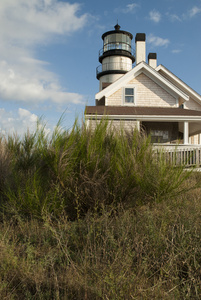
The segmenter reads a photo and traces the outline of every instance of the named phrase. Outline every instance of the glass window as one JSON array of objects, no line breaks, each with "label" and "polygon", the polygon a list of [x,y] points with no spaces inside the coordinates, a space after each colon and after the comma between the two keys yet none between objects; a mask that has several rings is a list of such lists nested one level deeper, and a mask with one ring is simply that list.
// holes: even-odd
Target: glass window
[{"label": "glass window", "polygon": [[111,50],[120,49],[125,50],[131,52],[131,41],[130,37],[124,34],[110,34],[104,38],[104,44],[103,48],[104,52],[107,51]]},{"label": "glass window", "polygon": [[104,39],[104,45],[108,44],[109,40],[108,42],[108,37],[107,35]]},{"label": "glass window", "polygon": [[116,41],[116,35],[114,34],[112,34],[108,36],[108,43],[112,43]]},{"label": "glass window", "polygon": [[114,42],[121,43],[125,43],[131,45],[131,41],[130,37],[124,34],[113,34],[106,36],[104,39],[104,45],[108,44],[109,43],[116,43]]},{"label": "glass window", "polygon": [[129,103],[133,104],[132,103],[134,104],[134,88],[125,88],[125,96],[124,94],[125,98],[124,99],[125,103]]}]

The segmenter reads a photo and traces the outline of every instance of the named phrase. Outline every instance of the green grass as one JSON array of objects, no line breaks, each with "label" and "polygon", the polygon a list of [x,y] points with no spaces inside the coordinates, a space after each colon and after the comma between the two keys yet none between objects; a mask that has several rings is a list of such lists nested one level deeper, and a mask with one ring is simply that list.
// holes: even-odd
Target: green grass
[{"label": "green grass", "polygon": [[39,124],[38,129],[34,134],[27,133],[23,138],[12,136],[0,139],[0,281],[0,299],[135,299],[199,299],[201,291],[201,241],[200,213],[201,209],[200,192],[200,174],[195,172],[186,172],[182,166],[177,168],[166,162],[163,155],[156,157],[148,137],[136,131],[130,132],[114,132],[106,120],[102,120],[93,131],[83,125],[79,126],[76,120],[71,132],[62,131],[59,124],[51,136],[45,135],[45,127]]}]

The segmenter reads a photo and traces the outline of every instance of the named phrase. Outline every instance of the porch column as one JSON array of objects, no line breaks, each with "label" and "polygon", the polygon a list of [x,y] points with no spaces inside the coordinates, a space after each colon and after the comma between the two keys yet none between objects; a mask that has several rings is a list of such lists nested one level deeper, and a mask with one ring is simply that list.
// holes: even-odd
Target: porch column
[{"label": "porch column", "polygon": [[184,122],[184,127],[183,140],[184,145],[185,144],[189,144],[189,122]]},{"label": "porch column", "polygon": [[136,127],[139,132],[140,130],[140,121],[136,121]]},{"label": "porch column", "polygon": [[201,144],[201,134],[198,134],[198,144]]}]

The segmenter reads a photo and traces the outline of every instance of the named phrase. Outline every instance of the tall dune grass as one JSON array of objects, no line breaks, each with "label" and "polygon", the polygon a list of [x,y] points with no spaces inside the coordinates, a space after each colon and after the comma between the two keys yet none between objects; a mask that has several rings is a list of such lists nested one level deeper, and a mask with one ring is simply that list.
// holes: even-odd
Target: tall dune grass
[{"label": "tall dune grass", "polygon": [[184,171],[184,167],[174,167],[165,160],[163,155],[155,157],[149,137],[137,131],[130,132],[114,131],[106,120],[102,120],[93,131],[76,121],[71,131],[62,131],[59,124],[51,136],[45,135],[45,128],[40,125],[35,133],[26,133],[23,138],[12,136],[0,139],[0,221],[0,299],[173,299],[198,299],[201,292],[201,281],[200,268],[201,261],[200,242],[201,238],[200,215],[201,205],[200,201],[199,174]]},{"label": "tall dune grass", "polygon": [[23,215],[41,217],[45,211],[57,215],[64,210],[71,220],[83,216],[90,210],[101,210],[102,206],[123,203],[128,207],[134,207],[140,204],[150,203],[171,197],[183,191],[181,184],[189,174],[184,173],[182,167],[176,168],[167,163],[162,156],[155,159],[150,141],[146,136],[135,131],[129,133],[124,131],[116,132],[109,126],[107,120],[102,120],[93,131],[84,126],[78,126],[77,120],[70,132],[60,130],[59,124],[50,138],[44,134],[44,127],[31,134],[27,133],[21,140],[17,137],[8,137],[3,146],[8,157],[3,157],[2,174],[10,173],[10,177],[2,179],[6,184],[3,194],[2,199],[6,207],[10,204],[13,210]]}]

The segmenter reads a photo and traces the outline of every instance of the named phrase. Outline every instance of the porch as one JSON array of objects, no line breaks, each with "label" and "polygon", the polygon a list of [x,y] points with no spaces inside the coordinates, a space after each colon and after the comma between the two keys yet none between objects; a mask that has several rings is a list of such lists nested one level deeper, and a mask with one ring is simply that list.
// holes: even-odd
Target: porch
[{"label": "porch", "polygon": [[105,117],[112,122],[114,127],[118,129],[123,126],[126,130],[136,127],[143,130],[148,134],[150,134],[152,143],[171,144],[181,144],[185,145],[194,144],[194,145],[201,144],[201,111],[192,110],[175,107],[149,107],[127,106],[106,106],[103,105],[99,106],[87,106],[85,110],[85,118],[86,122],[95,125],[97,121]]}]

